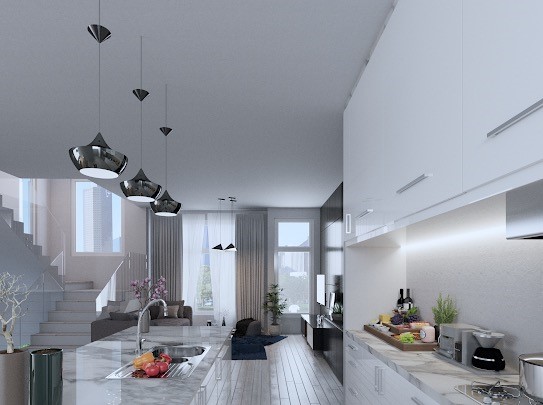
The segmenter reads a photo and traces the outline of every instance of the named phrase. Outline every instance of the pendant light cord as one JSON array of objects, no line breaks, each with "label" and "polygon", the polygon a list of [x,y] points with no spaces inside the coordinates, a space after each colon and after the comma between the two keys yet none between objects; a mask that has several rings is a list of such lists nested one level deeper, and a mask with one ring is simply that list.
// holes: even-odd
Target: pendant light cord
[{"label": "pendant light cord", "polygon": [[[165,186],[165,190],[167,190],[168,182],[168,178],[167,174],[168,170],[168,165],[167,140],[168,138],[166,133],[165,138]],[[167,127],[167,115],[168,97],[167,84],[165,84],[165,127]]]},{"label": "pendant light cord", "polygon": [[[97,132],[101,133],[101,51],[100,40],[98,40],[98,63],[99,67],[98,74],[98,115],[99,131]],[[100,30],[101,32],[101,17],[100,19],[101,11],[101,1],[99,0],[99,9],[98,30],[98,34],[99,38],[101,35]]]},{"label": "pendant light cord", "polygon": [[[140,164],[141,168],[143,169],[143,131],[142,127],[143,115],[143,110],[142,106],[143,104],[143,100],[141,100],[140,103]],[[143,89],[142,82],[143,61],[142,50],[142,36],[140,36],[140,89]]]}]

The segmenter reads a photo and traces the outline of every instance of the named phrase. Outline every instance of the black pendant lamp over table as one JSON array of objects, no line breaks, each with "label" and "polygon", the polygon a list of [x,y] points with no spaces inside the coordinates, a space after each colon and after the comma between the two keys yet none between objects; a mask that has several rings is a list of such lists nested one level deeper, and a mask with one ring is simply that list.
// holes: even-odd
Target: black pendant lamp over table
[{"label": "black pendant lamp over table", "polygon": [[[234,230],[235,226],[234,222],[233,205],[235,201],[236,203],[236,197],[229,197],[229,198],[231,205],[231,212],[232,232],[232,241],[234,241]],[[233,242],[227,246],[224,250],[230,252],[237,252],[237,248],[235,246]]]},{"label": "black pendant lamp over table", "polygon": [[[222,212],[221,207],[222,201],[225,201],[225,198],[218,198],[218,202],[219,220],[219,241],[222,237]],[[223,243],[220,243],[211,249],[216,250],[224,251],[222,250],[224,250],[222,244]]]},{"label": "black pendant lamp over table", "polygon": [[165,126],[160,128],[160,130],[165,137],[165,190],[162,196],[158,199],[150,203],[151,208],[156,215],[161,216],[176,216],[180,210],[182,206],[182,204],[174,200],[169,194],[167,190],[167,172],[168,168],[167,159],[167,138],[168,134],[173,130],[167,126],[167,84],[165,87],[165,103],[166,107],[165,122]]},{"label": "black pendant lamp over table", "polygon": [[100,1],[99,3],[99,23],[87,26],[88,31],[98,43],[98,128],[99,132],[91,143],[87,145],[74,147],[69,149],[69,155],[72,162],[79,172],[84,175],[89,177],[105,179],[110,179],[117,178],[127,166],[127,157],[123,154],[112,149],[108,145],[105,141],[101,133],[101,61],[100,44],[111,37],[111,33],[107,28],[100,25]]},{"label": "black pendant lamp over table", "polygon": [[135,177],[130,180],[127,180],[120,183],[120,187],[127,199],[137,202],[153,202],[158,196],[162,189],[160,185],[151,181],[145,174],[142,167],[143,167],[143,101],[150,93],[142,88],[142,82],[143,61],[142,52],[142,37],[140,37],[140,88],[133,90],[133,93],[140,102],[140,136],[141,158],[141,167]]}]

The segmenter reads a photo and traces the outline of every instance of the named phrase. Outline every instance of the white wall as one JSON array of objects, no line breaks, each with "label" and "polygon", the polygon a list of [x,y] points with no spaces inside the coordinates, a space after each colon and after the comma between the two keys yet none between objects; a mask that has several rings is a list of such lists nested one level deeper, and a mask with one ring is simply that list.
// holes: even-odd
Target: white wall
[{"label": "white wall", "polygon": [[66,266],[66,280],[71,281],[93,281],[96,289],[103,288],[115,270],[128,252],[146,253],[146,223],[145,208],[140,207],[123,198],[122,203],[122,209],[124,213],[123,225],[124,253],[120,255],[92,255],[86,256],[73,254],[75,241],[72,219],[73,196],[71,186],[73,180],[67,179],[50,180],[50,198],[49,205],[51,211],[59,223],[66,236],[67,245]]},{"label": "white wall", "polygon": [[[276,281],[274,253],[276,236],[276,229],[275,224],[276,220],[289,220],[296,219],[313,221],[313,244],[314,248],[313,253],[313,269],[314,273],[310,276],[309,297],[310,303],[313,303],[312,313],[318,313],[318,306],[314,294],[315,288],[315,275],[320,273],[320,208],[268,208],[268,220],[267,224],[268,228],[268,239],[267,243],[268,249],[268,260],[267,287]],[[300,318],[300,314],[286,314],[281,317],[281,334],[301,333]]]},{"label": "white wall", "polygon": [[505,240],[505,196],[502,194],[409,227],[407,231],[406,261],[407,267],[407,286],[411,288],[413,297],[425,320],[434,321],[431,311],[439,292],[455,297],[459,310],[458,321],[472,324],[505,333],[504,355],[507,363],[515,368],[518,354],[540,352],[543,348],[541,341],[543,333],[543,240]]},{"label": "white wall", "polygon": [[14,210],[14,219],[18,220],[19,219],[18,215],[19,209],[18,203],[19,199],[19,178],[13,176],[7,173],[0,171],[0,195],[2,195],[2,206],[6,208],[10,208]]}]

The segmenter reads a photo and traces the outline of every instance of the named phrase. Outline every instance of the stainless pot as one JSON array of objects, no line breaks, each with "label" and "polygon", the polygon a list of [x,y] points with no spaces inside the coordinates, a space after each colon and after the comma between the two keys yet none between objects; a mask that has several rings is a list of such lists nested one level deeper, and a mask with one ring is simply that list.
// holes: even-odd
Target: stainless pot
[{"label": "stainless pot", "polygon": [[525,395],[534,400],[543,402],[543,353],[536,353],[532,354],[524,354],[519,356],[519,384]]}]

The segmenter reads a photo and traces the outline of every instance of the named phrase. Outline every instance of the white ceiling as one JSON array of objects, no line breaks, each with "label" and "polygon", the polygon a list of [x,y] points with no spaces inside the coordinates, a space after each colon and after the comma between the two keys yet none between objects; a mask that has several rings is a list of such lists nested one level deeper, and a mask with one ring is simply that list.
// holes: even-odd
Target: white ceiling
[{"label": "white ceiling", "polygon": [[[393,0],[276,0],[215,1],[189,0],[102,0],[101,24],[112,30],[112,37],[102,44],[102,134],[111,147],[127,155],[130,161],[120,179],[99,182],[119,194],[118,181],[134,177],[140,166],[139,102],[132,94],[132,89],[140,87],[140,35],[143,35],[143,88],[151,93],[143,103],[144,152],[143,169],[152,180],[164,185],[164,137],[157,128],[164,125],[164,85],[168,83],[168,125],[174,129],[168,137],[168,191],[188,209],[215,209],[218,196],[238,196],[238,207],[316,207],[321,205],[342,180],[342,114],[351,89],[390,9]],[[42,0],[22,1],[0,0],[0,170],[19,177],[42,178],[81,178],[66,153],[70,147],[89,143],[98,131],[98,45],[87,32],[86,25],[98,22],[98,0]]]}]

